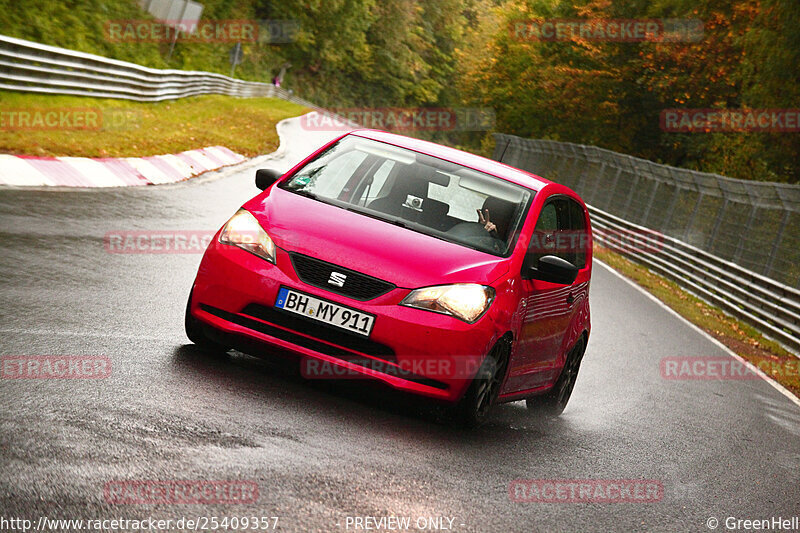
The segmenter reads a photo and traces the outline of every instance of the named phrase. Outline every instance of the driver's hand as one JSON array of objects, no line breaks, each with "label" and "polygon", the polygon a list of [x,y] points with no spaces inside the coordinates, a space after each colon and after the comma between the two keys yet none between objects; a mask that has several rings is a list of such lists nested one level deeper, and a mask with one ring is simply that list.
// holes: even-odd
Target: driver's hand
[{"label": "driver's hand", "polygon": [[479,223],[481,223],[487,231],[487,232],[497,234],[497,229],[495,224],[490,221],[490,214],[488,208],[482,211],[478,208],[477,212],[479,216]]}]

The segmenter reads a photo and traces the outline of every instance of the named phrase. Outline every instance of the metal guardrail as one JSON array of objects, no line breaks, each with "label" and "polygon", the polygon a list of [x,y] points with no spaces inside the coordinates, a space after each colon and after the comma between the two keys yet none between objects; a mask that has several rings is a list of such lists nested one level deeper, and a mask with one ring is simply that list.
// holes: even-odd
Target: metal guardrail
[{"label": "metal guardrail", "polygon": [[800,351],[800,291],[749,271],[678,240],[628,222],[603,211],[589,206],[595,239],[598,243],[629,258],[670,279],[701,298],[718,306],[730,314],[750,323],[768,336],[777,340],[796,353]]},{"label": "metal guardrail", "polygon": [[[645,220],[670,219],[675,227],[676,204],[680,203],[681,185],[690,188],[694,183],[687,184],[681,169],[653,163],[593,147],[527,139],[498,134],[494,158],[498,160],[570,186],[583,196],[589,207],[595,239],[598,243],[629,258],[674,281],[683,288],[752,325],[796,354],[800,352],[800,290],[759,273],[756,269],[738,264],[680,238],[686,234],[685,228],[677,224],[677,235],[669,235],[660,228],[634,223],[617,213],[608,212],[615,208],[630,214],[631,197],[637,194],[643,198],[647,211],[661,211],[656,218],[650,213],[638,217]],[[739,218],[749,219],[748,225],[754,225],[753,212],[757,209],[766,209],[784,224],[797,206],[779,199],[779,203],[769,204],[765,202],[746,210],[739,207]],[[624,171],[636,173],[633,183],[641,186],[640,190],[624,188],[624,196],[614,193],[623,167],[616,165],[620,158],[625,165]],[[756,183],[753,188],[777,186],[786,199],[792,198],[800,189],[782,184]],[[699,197],[732,188],[743,180],[732,180],[732,184],[723,182],[719,189],[703,189]],[[658,187],[664,187],[671,192],[665,205],[656,201]],[[658,173],[660,185],[652,187],[650,172]],[[595,200],[604,200],[603,210],[593,204]],[[779,243],[785,237],[786,231],[779,230]],[[623,200],[620,206],[615,205],[614,198]],[[699,205],[700,201],[693,198],[691,204]],[[721,176],[714,176],[714,180],[726,180]],[[769,261],[769,255],[764,252],[764,261]],[[697,217],[696,206],[691,217]],[[744,240],[746,235],[739,235],[739,240]],[[708,239],[698,239],[707,245]],[[773,242],[768,250],[776,249]]]},{"label": "metal guardrail", "polygon": [[314,108],[314,105],[270,84],[239,80],[215,73],[193,71],[152,69],[144,66],[0,35],[0,89],[18,91],[122,99],[144,102],[155,102],[208,94],[218,94],[239,97],[272,97],[279,98]]}]

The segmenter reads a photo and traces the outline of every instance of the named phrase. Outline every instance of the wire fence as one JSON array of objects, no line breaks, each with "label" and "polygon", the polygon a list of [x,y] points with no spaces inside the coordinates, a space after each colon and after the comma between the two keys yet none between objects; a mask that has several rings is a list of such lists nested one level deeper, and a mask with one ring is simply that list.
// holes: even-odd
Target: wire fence
[{"label": "wire fence", "polygon": [[525,139],[497,133],[494,158],[503,162],[567,185],[580,194],[587,204],[630,222],[662,233],[751,271],[795,288],[800,287],[800,186],[794,185],[736,179],[664,165],[595,147],[554,141]]}]

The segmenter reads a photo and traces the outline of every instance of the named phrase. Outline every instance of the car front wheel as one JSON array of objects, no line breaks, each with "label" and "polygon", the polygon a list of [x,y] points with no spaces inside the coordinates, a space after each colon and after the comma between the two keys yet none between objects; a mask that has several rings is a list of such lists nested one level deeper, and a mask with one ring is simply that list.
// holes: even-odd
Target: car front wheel
[{"label": "car front wheel", "polygon": [[532,412],[546,416],[557,417],[563,412],[571,396],[577,377],[580,365],[585,349],[585,342],[582,336],[569,353],[561,373],[554,386],[545,394],[526,399],[526,406]]},{"label": "car front wheel", "polygon": [[498,396],[507,371],[510,351],[510,342],[506,339],[501,339],[493,348],[484,360],[463,398],[456,408],[456,421],[461,425],[467,427],[477,427],[487,421],[488,415]]}]

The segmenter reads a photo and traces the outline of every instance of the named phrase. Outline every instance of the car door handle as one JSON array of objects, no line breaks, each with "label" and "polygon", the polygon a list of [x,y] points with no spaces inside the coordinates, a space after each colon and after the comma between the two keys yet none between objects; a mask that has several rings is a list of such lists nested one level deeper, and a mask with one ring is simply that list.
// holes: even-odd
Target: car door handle
[{"label": "car door handle", "polygon": [[567,304],[571,306],[575,301],[575,298],[573,294],[571,293],[567,296],[566,300]]}]

